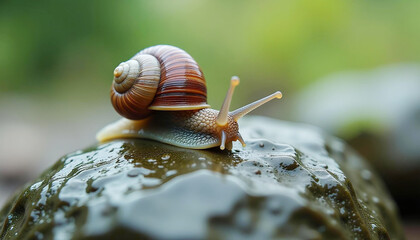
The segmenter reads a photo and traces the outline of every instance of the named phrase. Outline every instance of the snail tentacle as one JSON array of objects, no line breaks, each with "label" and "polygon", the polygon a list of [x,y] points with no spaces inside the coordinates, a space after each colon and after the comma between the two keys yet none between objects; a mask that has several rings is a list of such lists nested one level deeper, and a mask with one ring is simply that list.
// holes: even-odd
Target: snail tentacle
[{"label": "snail tentacle", "polygon": [[229,88],[223,103],[220,111],[216,119],[216,122],[218,126],[222,127],[226,125],[228,121],[228,118],[229,110],[235,87],[240,83],[239,77],[235,76],[234,75],[231,79]]},{"label": "snail tentacle", "polygon": [[268,96],[253,102],[247,105],[235,110],[231,112],[230,113],[230,114],[236,122],[238,120],[245,115],[259,107],[264,104],[274,99],[281,99],[282,97],[282,93],[279,91],[276,92]]},{"label": "snail tentacle", "polygon": [[237,140],[240,141],[240,142],[244,148],[246,145],[246,144],[239,132],[238,132],[237,136]]},{"label": "snail tentacle", "polygon": [[220,149],[223,150],[225,149],[226,138],[226,134],[222,129],[221,134],[221,140]]}]

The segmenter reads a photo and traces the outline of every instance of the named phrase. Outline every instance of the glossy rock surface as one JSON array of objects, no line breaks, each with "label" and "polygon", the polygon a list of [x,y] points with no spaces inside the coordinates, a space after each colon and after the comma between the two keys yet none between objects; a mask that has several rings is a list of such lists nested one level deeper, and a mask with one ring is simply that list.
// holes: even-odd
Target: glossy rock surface
[{"label": "glossy rock surface", "polygon": [[363,156],[367,158],[379,173],[399,206],[403,217],[420,219],[420,205],[418,204],[420,196],[420,96],[419,92],[420,86],[420,64],[396,64],[378,68],[373,70],[335,74],[325,78],[317,83],[312,85],[296,97],[296,103],[293,109],[296,116],[294,119],[301,122],[305,122],[319,126],[335,135],[344,139]]},{"label": "glossy rock surface", "polygon": [[268,239],[278,237],[293,237],[299,239],[403,239],[395,206],[375,174],[366,163],[340,140],[325,135],[316,128],[259,117],[251,117],[240,122],[241,132],[248,145],[244,149],[236,143],[232,152],[216,150],[189,150],[145,140],[117,140],[70,154],[64,157],[5,205],[0,212],[0,239],[108,239],[123,238],[194,239],[199,238]]}]

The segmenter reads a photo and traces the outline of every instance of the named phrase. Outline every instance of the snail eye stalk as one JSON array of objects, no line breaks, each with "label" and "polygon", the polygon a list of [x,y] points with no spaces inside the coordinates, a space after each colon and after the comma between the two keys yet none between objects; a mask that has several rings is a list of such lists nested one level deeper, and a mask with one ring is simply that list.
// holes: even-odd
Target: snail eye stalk
[{"label": "snail eye stalk", "polygon": [[279,91],[276,92],[270,95],[259,100],[253,102],[247,105],[233,111],[229,114],[234,118],[235,122],[245,115],[264,104],[274,99],[281,99],[282,97],[282,93]]},{"label": "snail eye stalk", "polygon": [[231,79],[229,88],[223,103],[220,111],[216,119],[216,124],[221,127],[225,126],[226,125],[228,121],[228,117],[229,111],[230,106],[233,95],[234,90],[237,85],[239,85],[240,81],[239,77],[235,76],[234,75]]}]

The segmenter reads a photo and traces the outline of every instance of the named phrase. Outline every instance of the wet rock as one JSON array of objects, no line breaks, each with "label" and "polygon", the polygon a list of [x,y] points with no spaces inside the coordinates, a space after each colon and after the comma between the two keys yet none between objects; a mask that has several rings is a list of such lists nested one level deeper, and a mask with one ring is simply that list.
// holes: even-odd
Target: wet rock
[{"label": "wet rock", "polygon": [[241,121],[241,132],[248,144],[244,149],[236,143],[232,151],[183,149],[151,141],[130,139],[113,141],[65,156],[5,205],[0,212],[0,237],[7,239],[42,238],[67,239],[108,239],[123,238],[194,239],[201,238],[268,239],[282,237],[309,239],[399,239],[403,238],[395,207],[376,175],[366,163],[340,140],[326,135],[312,127],[258,117],[253,117]]},{"label": "wet rock", "polygon": [[297,103],[294,108],[295,119],[317,125],[344,139],[370,162],[383,178],[402,211],[403,216],[417,219],[420,214],[420,206],[418,202],[420,195],[420,189],[417,185],[420,181],[420,100],[420,64],[400,64],[383,67],[374,70],[337,74],[333,75],[311,86],[301,94],[297,96]]}]

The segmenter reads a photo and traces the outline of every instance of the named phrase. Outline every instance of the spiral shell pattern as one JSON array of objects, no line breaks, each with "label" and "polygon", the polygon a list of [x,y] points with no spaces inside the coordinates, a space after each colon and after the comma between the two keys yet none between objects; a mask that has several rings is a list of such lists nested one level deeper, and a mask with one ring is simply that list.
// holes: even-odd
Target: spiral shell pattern
[{"label": "spiral shell pattern", "polygon": [[142,55],[137,55],[125,62],[122,62],[114,71],[114,78],[111,89],[111,101],[116,111],[123,116],[129,119],[141,119],[147,117],[150,113],[148,106],[152,103],[159,84],[160,76],[160,65],[157,59],[150,55],[144,54]]},{"label": "spiral shell pattern", "polygon": [[148,109],[155,110],[171,110],[175,111],[182,110],[189,110],[206,108],[210,107],[207,103],[207,94],[205,78],[197,62],[187,53],[183,50],[169,45],[156,45],[158,46],[149,47],[138,53],[139,55],[144,54],[149,54],[155,56],[159,61],[161,68],[161,77],[157,91],[154,100]]},{"label": "spiral shell pattern", "polygon": [[129,60],[120,64],[114,71],[114,79],[111,91],[111,101],[116,111],[126,118],[135,120],[147,117],[151,112],[151,110],[170,111],[191,110],[211,107],[207,103],[207,95],[205,78],[199,66],[189,54],[179,48],[167,45],[159,45],[147,48],[137,54]]}]

